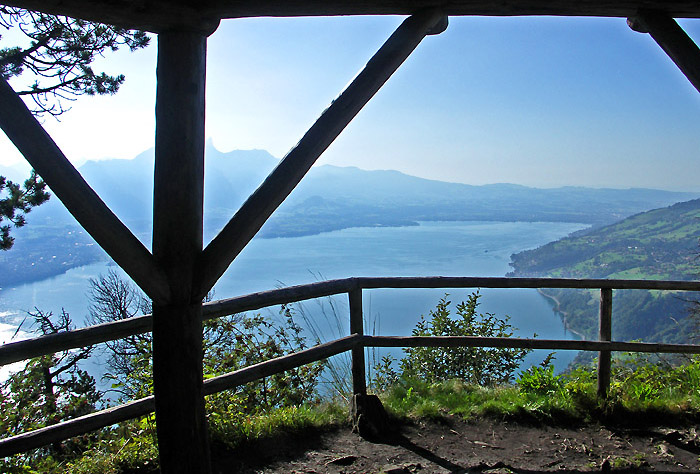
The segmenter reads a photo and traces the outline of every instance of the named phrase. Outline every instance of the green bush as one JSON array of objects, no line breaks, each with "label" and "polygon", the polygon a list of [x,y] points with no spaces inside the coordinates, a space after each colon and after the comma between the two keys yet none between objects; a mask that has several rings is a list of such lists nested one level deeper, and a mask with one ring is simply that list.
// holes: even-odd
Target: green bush
[{"label": "green bush", "polygon": [[545,395],[546,394],[553,394],[562,389],[563,385],[562,377],[554,374],[554,367],[552,364],[553,354],[549,354],[539,366],[532,366],[521,373],[516,381],[519,388],[525,392]]},{"label": "green bush", "polygon": [[[429,347],[404,348],[405,355],[400,362],[402,376],[418,378],[433,382],[454,379],[481,385],[492,385],[510,382],[529,350],[525,349],[466,347],[451,348]],[[456,304],[456,317],[450,317],[450,302],[445,295],[438,303],[435,309],[431,310],[427,319],[423,315],[412,332],[412,336],[470,336],[493,337],[511,337],[514,329],[510,324],[508,315],[501,319],[490,313],[477,313],[480,295],[478,291],[469,295],[467,300]]]}]

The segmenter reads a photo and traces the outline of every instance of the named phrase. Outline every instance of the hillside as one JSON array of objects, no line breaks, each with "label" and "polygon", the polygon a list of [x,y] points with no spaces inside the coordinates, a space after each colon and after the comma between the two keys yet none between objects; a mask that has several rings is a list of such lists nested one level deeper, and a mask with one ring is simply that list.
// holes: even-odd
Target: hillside
[{"label": "hillside", "polygon": [[[689,280],[696,279],[700,273],[698,242],[700,238],[700,200],[693,200],[635,215],[614,224],[599,228],[586,230],[535,249],[512,255],[513,276],[538,276],[572,278],[653,279]],[[649,341],[681,342],[690,340],[695,332],[694,321],[688,318],[688,299],[698,299],[700,296],[686,293],[635,291],[615,291],[613,303],[613,338],[618,339],[641,339]],[[589,338],[595,338],[597,333],[598,291],[547,290],[542,293],[552,298],[571,329]]]},{"label": "hillside", "polygon": [[[587,223],[598,227],[644,210],[698,197],[698,193],[683,193],[649,189],[598,189],[575,187],[540,189],[511,184],[497,184],[478,186],[429,180],[391,170],[369,171],[356,168],[325,165],[312,168],[306,177],[258,233],[259,238],[289,237],[314,234],[354,227],[401,226],[417,225],[421,221],[530,221]],[[0,287],[41,279],[106,257],[89,236],[84,233],[56,198],[31,213],[28,226],[15,232],[17,244],[13,251],[0,254],[0,264],[7,270],[0,275]],[[117,159],[87,162],[78,169],[89,184],[146,246],[150,247],[154,156],[153,150],[147,150],[131,160]],[[280,161],[263,150],[240,150],[224,153],[216,150],[210,142],[206,150],[205,179],[205,240],[211,239]],[[17,175],[14,170],[0,168],[0,174]]]}]

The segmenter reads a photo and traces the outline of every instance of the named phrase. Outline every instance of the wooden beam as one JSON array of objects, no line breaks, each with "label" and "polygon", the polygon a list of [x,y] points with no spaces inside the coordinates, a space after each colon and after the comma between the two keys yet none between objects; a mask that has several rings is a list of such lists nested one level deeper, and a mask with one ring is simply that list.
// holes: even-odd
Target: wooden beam
[{"label": "wooden beam", "polygon": [[156,302],[169,299],[169,290],[164,275],[157,266],[150,252],[112,212],[88,184],[70,162],[28,109],[24,103],[5,80],[0,77],[0,127],[37,172],[80,224],[131,278]]},{"label": "wooden beam", "polygon": [[147,0],[4,0],[3,4],[52,13],[156,32],[185,27],[206,29],[211,23],[223,18],[266,17],[373,15],[410,15],[421,9],[440,6],[446,15],[512,16],[533,15],[618,17],[625,18],[632,16],[642,7],[663,11],[673,18],[700,18],[700,4],[695,0],[589,0],[585,1],[563,0],[452,0],[448,2],[441,0],[311,0],[302,1],[274,0]]},{"label": "wooden beam", "polygon": [[[605,288],[600,291],[599,314],[599,341],[607,342],[612,340],[612,310],[613,290]],[[611,377],[611,352],[608,350],[600,350],[598,356],[597,379],[597,396],[600,398],[606,398],[609,390]]]},{"label": "wooden beam", "polygon": [[154,411],[155,404],[154,397],[150,396],[121,405],[103,410],[39,429],[27,432],[8,438],[0,439],[0,458],[24,452],[74,437],[125,421],[146,415]]},{"label": "wooden beam", "polygon": [[[271,290],[211,302],[203,304],[202,319],[206,320],[267,307],[349,292],[355,288],[375,289],[380,288],[533,288],[626,289],[680,291],[700,291],[700,283],[685,281],[627,280],[592,280],[533,278],[476,277],[361,277],[325,281]],[[64,350],[78,348],[152,331],[152,315],[145,315],[67,332],[4,344],[0,348],[0,366],[23,360]]]},{"label": "wooden beam", "polygon": [[362,336],[356,334],[315,346],[298,352],[292,353],[237,370],[233,372],[208,379],[205,383],[205,393],[208,395],[229,389],[303,365],[330,357],[349,350],[362,344]]},{"label": "wooden beam", "polygon": [[700,354],[700,345],[684,344],[643,343],[637,342],[566,340],[527,339],[504,337],[456,336],[369,336],[365,335],[361,343],[367,347],[476,347],[519,348],[555,350],[615,351],[628,352]]},{"label": "wooden beam", "polygon": [[[650,353],[675,353],[696,354],[700,353],[700,345],[614,342],[528,339],[495,337],[455,336],[411,336],[407,337],[387,336],[363,336],[356,334],[263,362],[226,374],[208,379],[204,384],[204,390],[207,395],[234,388],[249,382],[360,347],[485,347],[605,351],[645,352]],[[151,396],[44,428],[0,440],[0,457],[5,457],[96,430],[123,421],[151,413],[155,407],[154,397]]]},{"label": "wooden beam", "polygon": [[167,304],[153,303],[153,375],[157,431],[161,470],[163,474],[181,473],[208,474],[211,470],[203,393],[202,358],[202,298],[193,297],[193,275],[196,261],[202,249],[203,215],[206,36],[200,33],[184,31],[159,33],[158,40],[153,236],[153,256],[167,275],[171,297]]},{"label": "wooden beam", "polygon": [[[155,409],[155,396],[151,396],[113,407],[43,428],[0,440],[0,457],[6,457],[97,430],[118,423],[152,413]],[[205,390],[207,395],[234,388],[249,382],[341,353],[361,344],[361,336],[357,335],[343,338],[263,362],[207,380],[205,384]],[[188,473],[192,472],[184,469],[178,472]]]},{"label": "wooden beam", "polygon": [[530,278],[492,277],[452,277],[428,276],[426,277],[356,277],[355,279],[360,288],[368,289],[389,288],[536,288],[564,288],[597,289],[605,288],[614,289],[633,289],[683,291],[700,291],[700,282],[696,281],[631,280],[603,279]]},{"label": "wooden beam", "polygon": [[301,180],[319,157],[407,58],[434,26],[445,19],[439,10],[432,9],[415,15],[404,21],[371,59],[366,66],[338,98],[328,107],[295,147],[285,157],[260,186],[248,199],[234,216],[206,248],[199,263],[197,272],[198,294],[203,296],[209,291],[231,263]]},{"label": "wooden beam", "polygon": [[[353,395],[367,395],[365,363],[365,347],[354,347],[351,352],[351,368]],[[363,312],[362,303],[362,288],[354,288],[348,293],[349,299],[350,321],[350,334],[364,336]]]},{"label": "wooden beam", "polygon": [[664,12],[645,10],[640,10],[636,15],[628,20],[628,24],[633,30],[644,33],[649,33],[652,37],[673,61],[696,89],[700,92],[700,50],[696,44],[685,32],[671,16]]}]

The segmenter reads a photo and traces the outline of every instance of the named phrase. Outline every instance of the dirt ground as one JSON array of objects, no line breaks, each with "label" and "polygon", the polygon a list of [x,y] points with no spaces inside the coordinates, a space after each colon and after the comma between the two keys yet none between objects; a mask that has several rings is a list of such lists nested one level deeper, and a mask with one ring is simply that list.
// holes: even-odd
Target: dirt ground
[{"label": "dirt ground", "polygon": [[519,473],[552,472],[574,473],[589,472],[697,472],[700,468],[700,439],[694,427],[615,428],[608,426],[562,427],[525,425],[511,422],[496,422],[489,420],[465,422],[454,417],[438,421],[421,421],[400,426],[392,440],[383,442],[369,442],[352,433],[348,427],[284,437],[247,447],[241,452],[215,458],[215,473],[311,474],[318,473],[344,474],[373,473],[397,474],[402,473]]}]

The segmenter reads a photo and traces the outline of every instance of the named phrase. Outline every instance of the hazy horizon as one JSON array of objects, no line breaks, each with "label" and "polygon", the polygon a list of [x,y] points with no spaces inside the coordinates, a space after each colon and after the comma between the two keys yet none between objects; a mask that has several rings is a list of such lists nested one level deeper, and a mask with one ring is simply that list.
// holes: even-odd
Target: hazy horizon
[{"label": "hazy horizon", "polygon": [[[624,19],[528,17],[508,18],[452,17],[446,33],[428,37],[320,159],[318,163],[371,169],[392,169],[423,178],[476,185],[498,183],[510,183],[542,188],[573,186],[626,189],[638,187],[679,191],[700,191],[700,167],[695,166],[700,153],[700,96],[650,36],[630,31]],[[208,47],[207,134],[219,149],[265,149],[278,158],[286,153],[403,20],[392,17],[274,18],[226,20],[210,38]],[[45,118],[43,124],[70,160],[78,164],[104,157],[129,158],[153,146],[154,125],[156,38],[145,51],[112,53],[95,65],[95,70],[127,75],[121,91],[113,97],[82,97],[70,104],[74,108],[59,119]],[[0,133],[0,165],[16,163],[23,159]],[[681,20],[681,24],[692,38],[700,38],[700,20]],[[10,46],[8,35],[3,35],[2,46]]]}]

